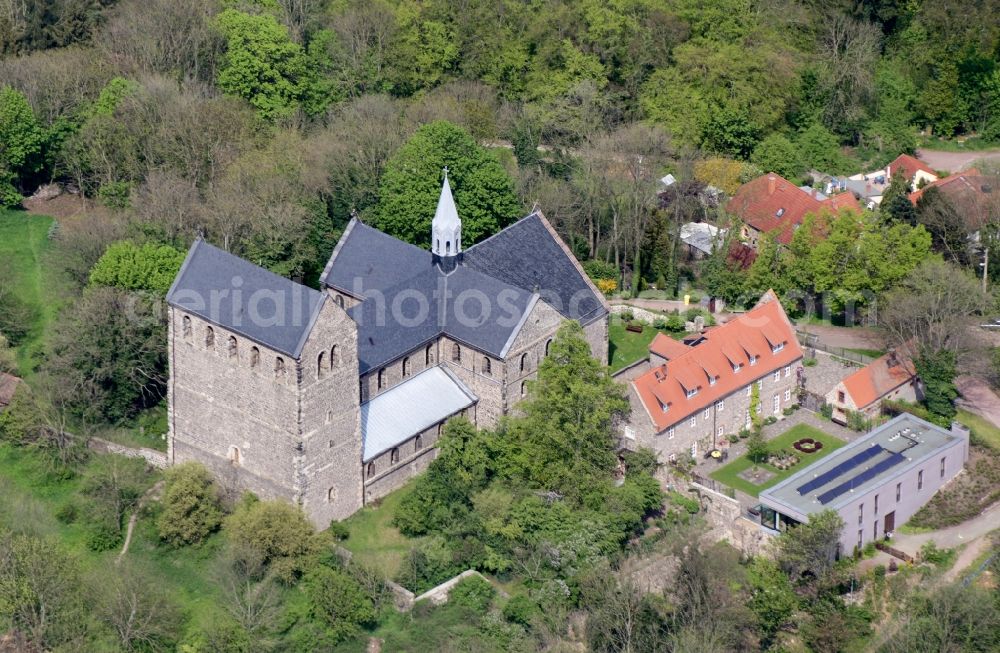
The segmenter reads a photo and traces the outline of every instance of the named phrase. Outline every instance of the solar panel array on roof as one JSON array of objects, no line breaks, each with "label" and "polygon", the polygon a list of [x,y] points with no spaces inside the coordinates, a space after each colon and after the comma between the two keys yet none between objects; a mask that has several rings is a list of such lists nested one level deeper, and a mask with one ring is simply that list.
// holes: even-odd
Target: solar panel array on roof
[{"label": "solar panel array on roof", "polygon": [[870,468],[822,494],[818,498],[819,502],[824,505],[848,491],[859,486],[883,472],[905,461],[906,457],[894,451],[890,456],[874,465]]},{"label": "solar panel array on roof", "polygon": [[884,450],[881,446],[876,444],[867,448],[844,461],[834,467],[797,488],[798,493],[802,495],[820,487],[833,480],[844,473],[865,462],[878,454]]}]

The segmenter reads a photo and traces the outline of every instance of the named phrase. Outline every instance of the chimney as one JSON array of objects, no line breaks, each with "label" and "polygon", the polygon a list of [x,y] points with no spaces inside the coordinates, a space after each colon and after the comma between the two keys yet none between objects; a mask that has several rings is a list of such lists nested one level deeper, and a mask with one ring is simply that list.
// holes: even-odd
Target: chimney
[{"label": "chimney", "polygon": [[776,183],[776,178],[774,174],[770,174],[768,177],[768,194],[773,195],[775,191]]}]

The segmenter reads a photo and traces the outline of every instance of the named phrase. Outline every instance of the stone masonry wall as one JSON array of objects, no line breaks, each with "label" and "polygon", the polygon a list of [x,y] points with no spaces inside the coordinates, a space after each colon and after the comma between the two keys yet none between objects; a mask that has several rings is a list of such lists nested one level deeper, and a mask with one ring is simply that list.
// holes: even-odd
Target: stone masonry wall
[{"label": "stone masonry wall", "polygon": [[[296,497],[295,478],[298,435],[298,399],[294,362],[258,344],[190,315],[190,331],[185,333],[182,311],[171,306],[169,310],[169,361],[170,365],[168,458],[171,464],[195,459],[213,470],[223,483],[232,489],[247,488],[265,498],[283,497],[294,501]],[[209,327],[214,331],[214,344],[210,346],[205,342]],[[236,338],[235,354],[229,354],[229,337]],[[275,372],[278,359],[284,362],[284,374]]]},{"label": "stone masonry wall", "polygon": [[334,519],[343,519],[363,506],[362,451],[358,386],[357,333],[356,325],[336,302],[326,301],[303,348],[301,358],[301,389],[300,410],[301,449],[297,458],[296,487],[306,512],[317,527],[324,528]]},{"label": "stone masonry wall", "polygon": [[536,378],[539,365],[548,352],[548,348],[563,320],[561,314],[548,304],[538,300],[531,310],[521,329],[508,351],[504,367],[504,408],[505,412],[514,407],[523,397],[526,391],[526,382]]}]

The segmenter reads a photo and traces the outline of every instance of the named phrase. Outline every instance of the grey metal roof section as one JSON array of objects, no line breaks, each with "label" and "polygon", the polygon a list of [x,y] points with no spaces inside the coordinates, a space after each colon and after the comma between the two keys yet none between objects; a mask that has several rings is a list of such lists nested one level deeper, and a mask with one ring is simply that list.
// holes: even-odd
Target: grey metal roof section
[{"label": "grey metal roof section", "polygon": [[697,249],[707,254],[711,254],[714,250],[717,244],[721,243],[727,231],[706,223],[700,223],[690,222],[681,226],[680,233],[680,238],[684,243]]},{"label": "grey metal roof section", "polygon": [[363,440],[363,458],[365,462],[418,434],[476,402],[477,398],[462,382],[449,371],[441,367],[431,367],[361,405],[361,428]]},{"label": "grey metal roof section", "polygon": [[434,265],[394,286],[375,293],[348,311],[358,326],[359,372],[364,373],[383,365],[443,334],[494,356],[501,356],[506,344],[520,325],[530,305],[531,294],[460,265],[451,274],[444,274]]},{"label": "grey metal roof section", "polygon": [[606,313],[607,309],[576,266],[550,232],[537,213],[533,213],[465,251],[463,264],[486,275],[531,292],[538,292],[542,300],[556,308],[564,317],[585,322],[596,316]]},{"label": "grey metal roof section", "polygon": [[355,219],[351,221],[334,250],[319,282],[356,296],[370,290],[384,290],[402,282],[417,273],[431,266],[431,253],[390,236]]},{"label": "grey metal roof section", "polygon": [[828,509],[836,509],[848,503],[855,497],[863,494],[910,470],[956,444],[958,436],[938,426],[904,413],[875,430],[760,493],[759,497],[762,503],[806,515]]},{"label": "grey metal roof section", "polygon": [[198,239],[192,246],[167,296],[167,303],[289,356],[297,358],[323,304],[325,294],[282,277]]}]

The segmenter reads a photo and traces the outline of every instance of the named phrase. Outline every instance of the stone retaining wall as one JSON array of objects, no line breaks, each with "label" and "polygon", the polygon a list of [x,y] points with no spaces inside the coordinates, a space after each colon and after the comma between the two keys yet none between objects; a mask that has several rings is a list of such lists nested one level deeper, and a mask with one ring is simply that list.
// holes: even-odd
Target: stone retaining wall
[{"label": "stone retaining wall", "polygon": [[697,483],[691,483],[689,487],[700,495],[703,509],[715,540],[728,542],[748,556],[769,555],[774,542],[774,536],[743,515],[743,509],[738,501]]},{"label": "stone retaining wall", "polygon": [[159,469],[165,469],[168,465],[167,457],[166,453],[146,448],[136,447],[130,447],[96,437],[91,437],[88,441],[88,447],[96,451],[120,455],[132,458],[142,458],[146,460],[148,464]]},{"label": "stone retaining wall", "polygon": [[610,306],[611,315],[619,315],[625,312],[631,312],[635,320],[648,324],[652,324],[655,320],[663,318],[663,314],[625,304],[616,304]]}]

